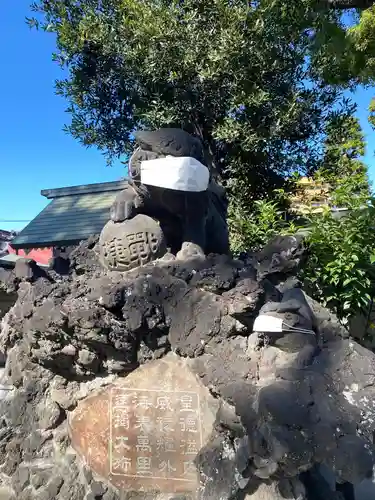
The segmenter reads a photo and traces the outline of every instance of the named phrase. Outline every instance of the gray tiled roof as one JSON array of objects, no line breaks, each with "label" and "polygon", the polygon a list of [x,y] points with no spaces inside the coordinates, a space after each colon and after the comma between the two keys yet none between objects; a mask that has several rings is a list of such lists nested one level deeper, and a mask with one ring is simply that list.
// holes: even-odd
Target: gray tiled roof
[{"label": "gray tiled roof", "polygon": [[91,235],[98,234],[109,219],[110,208],[118,192],[127,184],[124,180],[119,182],[108,183],[51,190],[42,191],[43,196],[53,199],[41,213],[24,228],[12,242],[13,248],[31,248],[71,244],[86,239]]}]

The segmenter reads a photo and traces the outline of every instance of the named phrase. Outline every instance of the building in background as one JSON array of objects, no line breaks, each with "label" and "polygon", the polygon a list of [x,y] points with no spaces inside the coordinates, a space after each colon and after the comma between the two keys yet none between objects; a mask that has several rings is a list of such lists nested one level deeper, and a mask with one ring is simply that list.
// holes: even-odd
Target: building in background
[{"label": "building in background", "polygon": [[23,257],[30,258],[37,262],[38,264],[47,266],[52,256],[52,250],[49,248],[42,249],[38,249],[16,250],[12,245],[13,241],[19,233],[15,231],[10,231],[0,230],[0,265],[4,266],[8,266],[12,267],[17,259]]},{"label": "building in background", "polygon": [[8,231],[0,229],[0,257],[9,253],[9,249],[10,243],[17,233],[14,231]]},{"label": "building in background", "polygon": [[44,190],[40,193],[51,201],[44,210],[27,225],[11,242],[12,249],[20,255],[25,255],[35,260],[34,255],[41,259],[50,259],[56,250],[62,247],[71,247],[93,235],[98,235],[110,217],[110,209],[118,192],[128,185],[126,180],[110,182]]},{"label": "building in background", "polygon": [[348,213],[348,209],[344,207],[337,207],[332,205],[332,200],[330,195],[331,191],[331,187],[328,183],[320,182],[311,178],[303,177],[297,182],[297,189],[290,197],[290,203],[289,213],[296,217],[316,213],[322,213],[324,209],[329,208],[335,218],[341,217]]}]

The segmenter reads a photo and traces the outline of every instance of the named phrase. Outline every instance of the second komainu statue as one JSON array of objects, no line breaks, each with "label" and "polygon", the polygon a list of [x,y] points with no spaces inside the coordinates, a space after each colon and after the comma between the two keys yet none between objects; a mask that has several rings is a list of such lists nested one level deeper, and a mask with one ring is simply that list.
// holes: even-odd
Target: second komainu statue
[{"label": "second komainu statue", "polygon": [[[215,253],[222,254],[229,254],[229,242],[227,222],[227,208],[228,204],[224,188],[215,181],[205,165],[203,149],[201,141],[181,129],[170,129],[151,131],[141,131],[134,134],[137,146],[129,161],[129,184],[117,196],[111,210],[110,220],[104,228],[100,238],[100,251],[102,264],[109,269],[123,271],[128,270],[163,256],[167,251],[175,255],[184,248],[203,254]],[[168,176],[176,177],[176,173],[184,160],[186,165],[194,165],[189,174],[193,185],[195,176],[207,169],[207,185],[202,188],[174,188]],[[159,169],[151,173],[156,182],[145,184],[146,176],[141,175],[147,168]]]}]

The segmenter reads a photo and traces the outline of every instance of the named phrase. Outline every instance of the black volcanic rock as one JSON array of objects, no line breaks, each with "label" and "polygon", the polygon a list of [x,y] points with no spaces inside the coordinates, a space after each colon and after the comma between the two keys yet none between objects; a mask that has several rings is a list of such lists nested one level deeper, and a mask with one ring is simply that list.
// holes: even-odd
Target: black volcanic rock
[{"label": "black volcanic rock", "polygon": [[[319,483],[329,498],[338,500],[341,494],[330,489],[317,472],[319,464],[325,464],[339,483],[358,483],[371,474],[375,462],[373,440],[375,428],[375,355],[348,338],[347,332],[328,311],[313,301],[293,282],[270,280],[249,263],[213,255],[202,258],[160,260],[126,273],[104,271],[98,263],[95,239],[77,246],[68,256],[69,270],[60,275],[53,268],[37,277],[24,262],[25,272],[3,276],[17,290],[18,300],[1,321],[0,350],[6,357],[0,396],[0,472],[13,496],[22,499],[81,500],[85,499],[119,500],[119,493],[92,474],[70,447],[67,418],[80,400],[119,377],[172,351],[191,362],[193,370],[215,397],[235,410],[236,415],[223,412],[217,415],[216,429],[210,442],[200,452],[195,464],[202,475],[201,500],[253,498],[268,486],[282,498],[318,500]],[[259,313],[274,316],[311,332],[307,334],[287,333],[276,336],[253,332],[252,326]],[[294,250],[283,257],[297,258]],[[288,275],[293,266],[286,265]]]}]

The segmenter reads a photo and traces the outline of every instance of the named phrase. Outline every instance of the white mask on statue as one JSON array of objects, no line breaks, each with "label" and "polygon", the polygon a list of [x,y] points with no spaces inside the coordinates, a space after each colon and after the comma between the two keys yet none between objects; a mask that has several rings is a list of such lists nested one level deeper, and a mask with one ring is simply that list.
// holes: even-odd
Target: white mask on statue
[{"label": "white mask on statue", "polygon": [[165,189],[169,189],[188,192],[199,192],[206,191],[208,187],[210,174],[208,168],[194,158],[190,157],[181,157],[167,156],[167,157],[144,161],[141,162],[141,183],[147,185],[160,187]]}]

